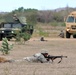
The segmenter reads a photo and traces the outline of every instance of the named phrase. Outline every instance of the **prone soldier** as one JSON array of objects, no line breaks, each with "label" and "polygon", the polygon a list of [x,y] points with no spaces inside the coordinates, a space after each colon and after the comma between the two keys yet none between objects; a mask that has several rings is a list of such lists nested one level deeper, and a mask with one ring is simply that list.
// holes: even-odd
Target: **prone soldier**
[{"label": "prone soldier", "polygon": [[[35,62],[33,61],[38,62],[45,63],[49,62],[49,64],[52,60],[52,63],[55,59],[60,58],[61,60],[57,63],[60,63],[61,62],[63,57],[66,58],[68,57],[66,56],[53,56],[49,55],[47,51],[45,51],[43,52],[34,54],[32,57],[26,57],[23,59],[28,61],[32,62],[30,61]],[[50,60],[51,60],[51,61],[50,62]]]},{"label": "prone soldier", "polygon": [[[34,54],[34,55],[30,57],[26,57],[22,59],[29,61],[30,62],[39,62],[44,63],[48,62],[46,58],[45,57],[46,57],[48,53],[45,51],[43,52]],[[46,56],[44,56],[44,55],[45,55]]]},{"label": "prone soldier", "polygon": [[52,56],[47,53],[49,52],[43,52],[45,53],[41,53],[47,61],[48,62],[50,62],[51,59],[52,63],[55,59],[60,58],[61,60],[57,63],[60,63],[62,61],[62,58],[67,58],[67,56],[62,56],[64,55],[58,56]]}]

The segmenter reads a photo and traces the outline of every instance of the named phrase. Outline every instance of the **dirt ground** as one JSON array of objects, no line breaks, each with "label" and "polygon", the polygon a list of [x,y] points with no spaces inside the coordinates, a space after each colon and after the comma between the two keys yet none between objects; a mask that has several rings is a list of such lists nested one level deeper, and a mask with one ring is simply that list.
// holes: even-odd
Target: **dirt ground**
[{"label": "dirt ground", "polygon": [[[42,51],[43,50],[47,50],[50,55],[63,55],[69,57],[67,58],[63,58],[62,62],[58,64],[57,61],[58,63],[59,59],[57,59],[53,62],[55,63],[31,63],[24,61],[19,62],[7,63],[0,63],[0,75],[76,75],[76,39],[70,38],[71,39],[61,38],[44,38],[48,41],[40,41],[40,38],[32,38],[28,41],[24,43],[26,44],[22,45],[23,44],[19,45],[14,42],[10,42],[8,43],[12,43],[14,44],[14,48],[10,51],[10,54],[3,57],[5,57],[11,59],[21,59],[27,56],[30,56],[36,53],[38,53]],[[3,56],[1,52],[0,51],[0,56]],[[0,43],[1,45],[1,41]]]}]

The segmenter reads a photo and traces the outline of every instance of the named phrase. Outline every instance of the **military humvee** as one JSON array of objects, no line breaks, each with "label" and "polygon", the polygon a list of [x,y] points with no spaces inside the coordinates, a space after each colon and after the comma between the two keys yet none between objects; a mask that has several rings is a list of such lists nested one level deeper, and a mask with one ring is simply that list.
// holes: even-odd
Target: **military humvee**
[{"label": "military humvee", "polygon": [[22,22],[2,22],[0,25],[0,40],[3,40],[1,39],[5,37],[9,40],[13,38],[11,37],[15,37],[17,32],[20,32],[23,27],[27,28],[25,29],[27,33],[28,32],[31,36],[33,32],[33,25],[29,25],[21,21]]}]

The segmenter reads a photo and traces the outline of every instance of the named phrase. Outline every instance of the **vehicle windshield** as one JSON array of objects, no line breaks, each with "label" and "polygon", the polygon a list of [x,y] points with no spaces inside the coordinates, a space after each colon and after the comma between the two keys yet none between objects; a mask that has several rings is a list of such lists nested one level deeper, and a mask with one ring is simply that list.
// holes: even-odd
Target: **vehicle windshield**
[{"label": "vehicle windshield", "polygon": [[70,16],[69,16],[67,20],[67,22],[74,22],[74,17]]},{"label": "vehicle windshield", "polygon": [[4,24],[4,28],[11,28],[11,24]]},{"label": "vehicle windshield", "polygon": [[21,28],[21,24],[13,24],[12,27],[15,28]]}]

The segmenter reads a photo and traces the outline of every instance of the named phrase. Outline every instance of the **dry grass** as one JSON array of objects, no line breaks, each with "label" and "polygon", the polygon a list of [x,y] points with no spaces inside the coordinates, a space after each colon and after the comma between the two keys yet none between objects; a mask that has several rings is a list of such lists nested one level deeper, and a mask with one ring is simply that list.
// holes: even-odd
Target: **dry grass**
[{"label": "dry grass", "polygon": [[[69,57],[67,58],[63,58],[62,62],[59,64],[57,64],[57,63],[59,59],[57,59],[53,62],[55,63],[42,63],[44,64],[40,63],[29,63],[25,61],[21,62],[5,63],[0,63],[0,75],[76,75],[76,39],[71,39],[73,38],[69,39],[55,38],[44,38],[49,41],[45,41],[43,42],[39,41],[40,38],[33,38],[31,39],[24,44],[26,45],[20,45],[14,44],[14,48],[13,49],[10,53],[9,55],[3,57],[14,59],[22,59],[23,57],[30,56],[38,52],[42,52],[40,51],[44,49],[48,51],[50,55],[65,55]],[[1,54],[0,52],[0,56],[2,56]],[[0,43],[1,45],[1,41]],[[12,43],[14,43],[13,41]]]},{"label": "dry grass", "polygon": [[[54,38],[54,37],[57,38],[61,31],[61,30],[63,30],[65,34],[65,27],[64,26],[51,26],[51,25],[44,23],[43,24],[37,24],[34,30],[34,33],[33,34],[32,37],[41,37],[41,36],[45,36],[45,37],[51,37],[51,38]],[[41,34],[42,32],[43,34]],[[40,34],[41,34],[41,35]]]}]

